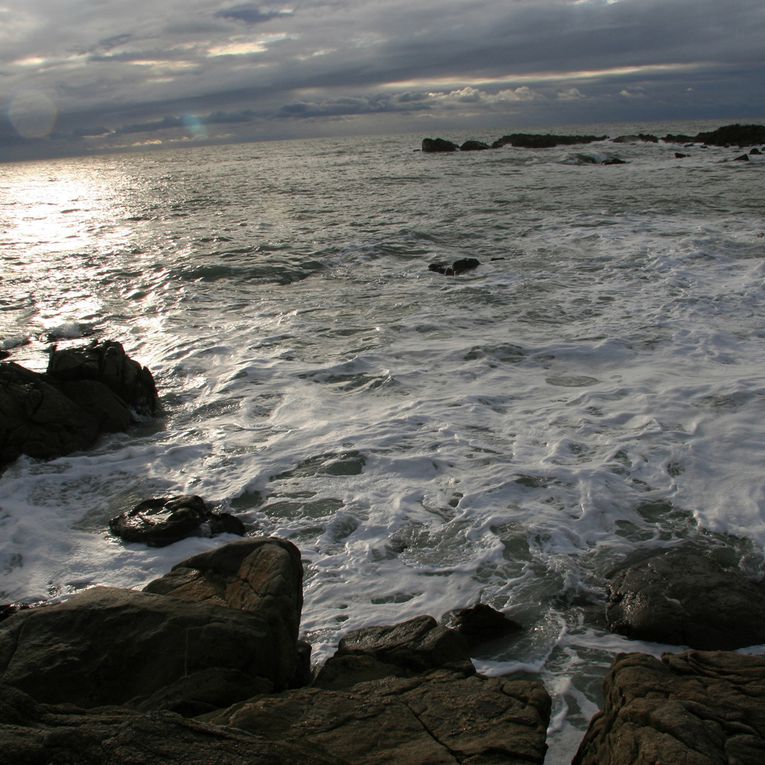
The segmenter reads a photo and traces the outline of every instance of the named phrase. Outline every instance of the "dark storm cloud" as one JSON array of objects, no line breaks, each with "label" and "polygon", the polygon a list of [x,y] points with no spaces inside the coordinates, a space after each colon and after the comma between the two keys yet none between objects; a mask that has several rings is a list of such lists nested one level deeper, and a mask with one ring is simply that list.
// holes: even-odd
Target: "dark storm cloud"
[{"label": "dark storm cloud", "polygon": [[[162,140],[187,131],[193,115],[194,140],[279,134],[280,125],[347,116],[343,130],[378,115],[401,116],[400,127],[411,128],[415,113],[448,125],[482,120],[562,123],[580,119],[693,118],[756,114],[765,82],[765,2],[757,0],[593,0],[443,0],[326,0],[250,4],[212,0],[104,0],[96,6],[90,1],[0,0],[0,106],[16,137],[44,144],[45,135],[34,127],[35,114],[58,143],[89,136],[88,147],[101,145],[92,136],[110,135],[109,147],[128,134],[155,133]],[[0,131],[0,145],[10,146],[12,133]]]},{"label": "dark storm cloud", "polygon": [[218,17],[244,22],[248,24],[257,24],[265,22],[283,15],[290,15],[292,11],[286,10],[279,10],[263,9],[259,6],[251,5],[240,5],[218,11],[215,15]]}]

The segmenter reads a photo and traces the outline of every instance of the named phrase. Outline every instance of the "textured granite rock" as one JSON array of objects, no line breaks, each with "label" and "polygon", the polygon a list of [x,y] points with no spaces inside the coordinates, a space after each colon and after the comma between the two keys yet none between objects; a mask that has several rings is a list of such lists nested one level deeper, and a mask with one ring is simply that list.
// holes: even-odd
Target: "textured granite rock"
[{"label": "textured granite rock", "polygon": [[647,654],[628,654],[617,657],[604,682],[605,708],[594,717],[573,761],[573,765],[649,765],[683,763],[687,765],[761,765],[765,760],[765,658],[726,652],[690,652],[678,654],[665,654],[661,661]]}]

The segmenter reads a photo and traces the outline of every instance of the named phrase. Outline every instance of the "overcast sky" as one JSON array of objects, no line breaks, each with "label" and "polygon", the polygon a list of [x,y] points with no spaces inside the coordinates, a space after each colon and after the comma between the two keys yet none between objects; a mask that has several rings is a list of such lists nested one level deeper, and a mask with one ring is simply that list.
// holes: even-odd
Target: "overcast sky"
[{"label": "overcast sky", "polygon": [[9,159],[60,152],[209,141],[409,131],[424,135],[448,131],[467,137],[506,132],[519,128],[643,120],[756,119],[765,116],[765,0],[375,0],[305,0],[268,4],[221,0],[0,0],[0,158]]}]

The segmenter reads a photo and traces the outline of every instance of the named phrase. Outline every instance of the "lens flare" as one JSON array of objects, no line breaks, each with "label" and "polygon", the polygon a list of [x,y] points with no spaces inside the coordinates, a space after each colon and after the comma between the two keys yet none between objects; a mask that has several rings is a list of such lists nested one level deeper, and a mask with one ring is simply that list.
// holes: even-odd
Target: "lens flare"
[{"label": "lens flare", "polygon": [[30,139],[37,138],[43,138],[51,134],[56,122],[58,113],[56,105],[46,94],[38,91],[26,91],[15,96],[11,101],[8,112],[9,119],[14,128],[22,137]]}]

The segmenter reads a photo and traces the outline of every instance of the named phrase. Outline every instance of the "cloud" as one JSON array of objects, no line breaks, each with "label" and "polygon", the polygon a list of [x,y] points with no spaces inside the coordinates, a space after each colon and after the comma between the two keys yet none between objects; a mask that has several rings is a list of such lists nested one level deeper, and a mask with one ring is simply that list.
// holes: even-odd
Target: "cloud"
[{"label": "cloud", "polygon": [[572,87],[558,92],[557,97],[558,101],[578,101],[587,98],[577,87]]},{"label": "cloud", "polygon": [[[587,115],[594,120],[685,115],[690,119],[755,113],[765,81],[762,41],[765,37],[765,4],[760,0],[731,0],[721,12],[718,0],[513,0],[476,0],[468,5],[461,0],[310,0],[269,4],[216,0],[136,0],[96,4],[89,0],[4,0],[0,8],[0,62],[5,98],[0,103],[7,124],[10,100],[41,92],[51,99],[58,117],[50,141],[77,137],[97,124],[113,134],[143,124],[165,132],[182,129],[165,121],[189,114],[203,115],[210,141],[216,137],[212,115],[241,115],[235,126],[274,120],[382,114],[401,115],[403,128],[412,114],[458,120],[470,113],[476,123],[510,113],[531,123],[564,123]],[[17,139],[7,132],[0,134],[0,146],[18,146]]]},{"label": "cloud", "polygon": [[222,9],[216,12],[215,16],[219,18],[229,19],[247,24],[261,24],[283,16],[291,16],[294,10],[287,8],[281,8],[277,9],[269,8],[264,8],[254,5],[238,5],[233,7]]}]

